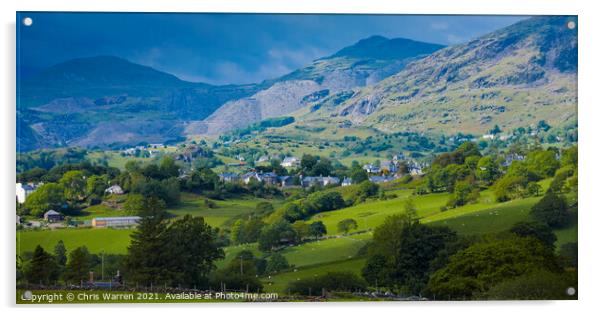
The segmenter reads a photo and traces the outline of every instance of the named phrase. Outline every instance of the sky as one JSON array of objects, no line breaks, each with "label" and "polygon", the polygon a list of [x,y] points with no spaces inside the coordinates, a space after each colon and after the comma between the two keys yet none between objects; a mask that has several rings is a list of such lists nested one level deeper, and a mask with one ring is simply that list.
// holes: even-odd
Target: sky
[{"label": "sky", "polygon": [[[402,37],[420,41],[450,45],[461,43],[526,18],[522,16],[450,16],[416,15],[336,15],[218,14],[118,13],[98,13],[22,12],[17,14],[18,44],[18,66],[29,71],[35,71],[74,58],[113,55],[175,75],[184,80],[214,84],[234,84],[255,83],[281,76],[305,65],[318,58],[325,57],[364,38],[374,35],[379,35],[391,38]],[[27,27],[20,21],[29,16],[33,23]]]}]

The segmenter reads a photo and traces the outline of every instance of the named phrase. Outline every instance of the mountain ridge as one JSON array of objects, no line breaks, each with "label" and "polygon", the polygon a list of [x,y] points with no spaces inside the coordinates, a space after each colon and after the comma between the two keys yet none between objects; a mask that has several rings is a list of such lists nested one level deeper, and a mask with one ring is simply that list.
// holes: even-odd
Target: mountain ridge
[{"label": "mountain ridge", "polygon": [[[444,47],[442,45],[420,42],[402,38],[390,39],[380,36],[373,36],[343,48],[333,55],[315,60],[310,64],[283,76],[263,83],[264,88],[254,95],[238,100],[233,100],[223,105],[203,121],[190,122],[184,131],[188,135],[215,135],[247,126],[265,119],[292,113],[302,108],[308,104],[304,99],[313,95],[320,99],[339,92],[346,91],[373,84],[401,70],[408,63]],[[402,51],[382,54],[383,47],[394,48]],[[260,115],[255,114],[249,109],[255,109]]]},{"label": "mountain ridge", "polygon": [[298,118],[296,124],[311,124],[312,120],[329,119],[331,125],[350,124],[373,127],[388,132],[392,131],[443,132],[448,133],[461,132],[484,133],[498,124],[505,130],[533,125],[537,120],[546,120],[557,125],[570,124],[576,120],[576,96],[577,42],[576,31],[566,27],[573,17],[537,17],[522,21],[467,42],[442,49],[424,58],[409,64],[401,71],[372,86],[360,89],[354,95],[335,107],[326,107]]}]

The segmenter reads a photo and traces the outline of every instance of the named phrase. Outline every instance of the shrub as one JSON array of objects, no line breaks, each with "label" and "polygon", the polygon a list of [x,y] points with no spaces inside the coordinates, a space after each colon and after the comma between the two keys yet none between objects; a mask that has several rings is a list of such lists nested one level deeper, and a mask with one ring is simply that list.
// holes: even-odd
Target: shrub
[{"label": "shrub", "polygon": [[334,291],[349,292],[366,289],[367,285],[365,281],[355,274],[351,272],[329,272],[323,275],[307,279],[298,280],[289,284],[289,288],[292,294],[293,293],[304,295],[319,295],[323,289],[327,291]]},{"label": "shrub", "polygon": [[534,218],[552,227],[556,228],[565,226],[568,222],[570,217],[566,201],[563,197],[558,195],[553,191],[549,190],[541,200],[532,207],[531,214]]}]

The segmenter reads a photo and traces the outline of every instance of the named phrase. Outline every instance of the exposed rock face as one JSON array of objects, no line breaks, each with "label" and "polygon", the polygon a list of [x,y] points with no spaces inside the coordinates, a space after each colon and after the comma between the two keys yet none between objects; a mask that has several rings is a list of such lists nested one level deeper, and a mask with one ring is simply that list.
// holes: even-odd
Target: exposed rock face
[{"label": "exposed rock face", "polygon": [[321,85],[311,80],[292,80],[277,83],[265,90],[259,92],[250,97],[228,102],[221,107],[206,119],[200,122],[194,122],[188,125],[185,133],[192,134],[207,134],[211,135],[218,134],[231,130],[245,127],[252,123],[268,118],[282,116],[288,114],[297,110],[303,106],[303,98],[321,89]]},{"label": "exposed rock face", "polygon": [[[244,127],[267,118],[286,115],[290,114],[309,104],[319,100],[313,99],[319,91],[320,98],[374,84],[393,74],[397,73],[410,62],[442,48],[441,45],[419,42],[403,39],[388,39],[378,36],[374,36],[347,47],[332,56],[317,60],[305,67],[275,80],[274,84],[250,97],[226,103],[203,121],[191,122],[186,129],[186,134],[218,134]],[[371,111],[368,105],[364,111]]]},{"label": "exposed rock face", "polygon": [[[467,132],[482,132],[497,124],[501,126],[526,126],[534,120],[547,120],[559,124],[563,113],[571,113],[568,119],[576,119],[576,105],[577,33],[566,26],[571,17],[539,17],[526,20],[463,44],[442,49],[427,57],[411,63],[398,73],[385,79],[371,87],[362,89],[352,98],[340,105],[335,115],[341,119],[363,124],[386,130],[404,130],[409,129],[421,131],[434,130],[446,132],[460,131]],[[442,112],[454,112],[440,125]]]}]

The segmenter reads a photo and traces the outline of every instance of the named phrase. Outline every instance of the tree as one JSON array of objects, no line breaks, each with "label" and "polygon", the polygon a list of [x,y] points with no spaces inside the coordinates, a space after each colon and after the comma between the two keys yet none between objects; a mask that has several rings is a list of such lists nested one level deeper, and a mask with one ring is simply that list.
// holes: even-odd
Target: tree
[{"label": "tree", "polygon": [[557,239],[555,234],[549,226],[543,223],[539,222],[517,222],[510,230],[512,233],[520,237],[533,237],[537,239],[547,246],[553,248],[555,243]]},{"label": "tree", "polygon": [[53,209],[60,209],[64,202],[63,188],[59,185],[55,183],[47,183],[38,188],[38,189],[29,195],[25,203],[25,208],[29,210],[32,215],[40,217],[47,211]]},{"label": "tree", "polygon": [[485,156],[480,158],[477,164],[477,168],[475,170],[476,177],[480,180],[484,182],[489,185],[499,177],[500,173],[499,166],[493,157],[489,156]]},{"label": "tree", "polygon": [[353,183],[361,183],[365,181],[369,180],[369,178],[367,172],[358,165],[359,166],[353,167],[352,168],[350,174],[350,179],[351,177]]},{"label": "tree", "polygon": [[537,150],[529,153],[525,160],[525,164],[529,172],[535,175],[538,179],[542,179],[554,176],[555,171],[559,168],[560,164],[558,160],[556,160],[556,153],[550,150]]},{"label": "tree", "polygon": [[353,219],[348,218],[340,221],[337,223],[337,227],[338,231],[344,234],[346,234],[351,230],[359,228],[357,222]]},{"label": "tree", "polygon": [[129,214],[132,215],[138,215],[142,210],[143,212],[146,206],[146,205],[144,197],[141,194],[129,193],[123,205],[124,210]]},{"label": "tree", "polygon": [[76,202],[81,200],[85,197],[86,183],[84,172],[79,170],[73,170],[65,173],[61,179],[60,178],[59,183],[64,189],[64,195],[67,200],[72,202]]},{"label": "tree", "polygon": [[480,195],[478,188],[473,187],[468,181],[458,181],[454,187],[454,191],[448,202],[449,207],[453,207],[462,206],[469,203],[477,201]]},{"label": "tree", "polygon": [[161,161],[160,163],[159,170],[162,175],[163,178],[165,179],[179,176],[179,168],[175,163],[174,159],[170,156],[164,156]]},{"label": "tree", "polygon": [[565,226],[569,222],[570,216],[566,200],[562,196],[558,195],[553,191],[549,190],[540,201],[531,207],[531,215],[536,219],[552,227],[557,228]]},{"label": "tree", "polygon": [[211,286],[214,288],[220,288],[225,284],[228,289],[234,289],[242,291],[258,291],[264,289],[262,284],[257,276],[265,271],[265,259],[256,259],[252,252],[244,250],[235,255],[230,262],[227,263],[226,267],[214,273],[211,282]]},{"label": "tree", "polygon": [[410,198],[407,198],[403,203],[404,209],[404,213],[409,221],[413,221],[417,219],[417,209],[415,205],[414,200]]},{"label": "tree", "polygon": [[242,229],[240,238],[241,242],[246,243],[251,243],[257,241],[265,224],[259,217],[254,217],[244,222]]},{"label": "tree", "polygon": [[58,275],[59,269],[54,258],[39,245],[35,249],[31,260],[26,265],[24,270],[25,278],[29,283],[43,284],[47,285],[50,284],[58,279]]},{"label": "tree", "polygon": [[518,237],[475,244],[451,256],[449,263],[443,268],[438,270],[431,275],[425,291],[427,295],[442,299],[450,299],[471,298],[475,295],[486,292],[495,285],[507,280],[543,269],[554,272],[558,270],[553,250],[545,246],[538,240],[532,237],[525,238]]},{"label": "tree", "polygon": [[230,239],[232,243],[237,244],[241,243],[242,231],[243,226],[243,222],[240,218],[232,225],[231,230]]},{"label": "tree", "polygon": [[140,285],[161,284],[168,284],[172,286],[185,286],[189,287],[207,285],[209,272],[216,268],[213,262],[224,257],[223,250],[217,246],[217,232],[205,223],[202,217],[193,217],[188,215],[173,221],[169,226],[164,212],[144,214],[137,229],[132,235],[132,239],[125,261],[126,274],[129,281]]},{"label": "tree", "polygon": [[293,222],[304,218],[304,214],[302,208],[296,203],[289,203],[285,205],[284,206],[282,210],[283,215],[282,218],[290,222]]},{"label": "tree", "polygon": [[365,290],[367,286],[366,282],[354,273],[345,271],[341,272],[334,272],[334,271],[315,277],[311,277],[295,281],[288,285],[290,292],[303,295],[321,295],[322,290],[344,292],[349,292],[361,290]]},{"label": "tree", "polygon": [[318,162],[318,158],[317,157],[312,155],[304,154],[301,159],[300,166],[302,171],[306,174],[310,174],[312,170],[317,163]]},{"label": "tree", "polygon": [[573,298],[576,299],[576,296],[571,297],[567,292],[568,287],[576,287],[577,283],[576,273],[568,272],[562,273],[543,270],[539,270],[534,272],[526,274],[498,283],[478,298],[493,300],[561,300]]},{"label": "tree", "polygon": [[168,275],[169,281],[172,285],[180,285],[189,287],[205,285],[209,282],[208,276],[210,272],[216,268],[214,261],[224,258],[224,252],[217,244],[217,231],[212,229],[204,220],[202,217],[192,217],[190,214],[175,220],[169,225],[165,233],[165,239],[169,242],[165,247],[165,263],[163,266],[163,273]]},{"label": "tree", "polygon": [[92,196],[101,197],[105,194],[105,190],[108,186],[108,175],[91,175],[86,181],[86,196]]},{"label": "tree", "polygon": [[388,269],[389,264],[385,255],[378,253],[370,256],[362,269],[362,275],[365,280],[370,284],[378,287],[380,285],[385,285],[387,280],[389,280],[388,272],[390,272]]},{"label": "tree", "polygon": [[561,166],[571,166],[576,167],[578,163],[578,149],[577,145],[575,145],[562,151],[561,160]]},{"label": "tree", "polygon": [[562,245],[560,248],[559,254],[560,256],[561,262],[564,267],[572,267],[576,268],[578,263],[578,244],[575,242],[570,242],[572,243],[567,243]]},{"label": "tree", "polygon": [[167,227],[163,213],[156,214],[143,214],[142,219],[140,220],[136,230],[131,235],[131,240],[124,263],[126,271],[125,275],[128,281],[142,285],[159,284],[163,284],[169,280],[164,273],[164,268],[171,269],[165,266],[167,261],[166,258],[167,251],[166,247],[170,246],[170,241],[166,237]]},{"label": "tree", "polygon": [[67,263],[63,277],[66,282],[70,282],[78,284],[83,280],[87,280],[92,267],[92,258],[86,247],[82,246],[75,249],[69,254],[69,259]]},{"label": "tree", "polygon": [[299,239],[301,240],[309,236],[309,225],[307,224],[303,221],[297,221],[292,224],[293,229],[296,231],[296,232]]},{"label": "tree", "polygon": [[278,273],[278,272],[283,270],[289,268],[289,264],[285,257],[281,254],[277,252],[273,254],[272,254],[269,259],[266,268],[266,273]]},{"label": "tree", "polygon": [[282,245],[286,244],[295,243],[298,241],[298,237],[297,233],[293,228],[289,222],[285,220],[279,220],[269,225],[264,227],[262,230],[258,240],[258,245],[260,250],[265,251],[270,251]]},{"label": "tree", "polygon": [[312,167],[310,172],[309,173],[310,175],[317,176],[328,176],[332,173],[333,169],[333,168],[330,161],[326,158],[320,158],[320,160]]},{"label": "tree", "polygon": [[323,236],[327,233],[327,229],[325,225],[324,225],[322,221],[315,221],[317,222],[312,222],[309,226],[309,233],[312,237],[313,235],[315,239],[317,239],[322,236]]},{"label": "tree", "polygon": [[370,250],[369,258],[365,267],[365,275],[374,285],[377,279],[379,284],[405,293],[416,295],[420,293],[427,281],[432,261],[438,257],[438,253],[448,244],[453,242],[457,239],[456,234],[447,227],[437,226],[432,227],[421,224],[415,219],[410,219],[402,214],[387,217],[382,225],[378,226],[374,231],[373,244]]},{"label": "tree", "polygon": [[63,267],[66,265],[67,259],[67,251],[62,240],[59,240],[56,245],[54,249],[55,258],[58,265]]},{"label": "tree", "polygon": [[378,194],[379,190],[379,189],[378,185],[368,180],[365,180],[359,184],[358,192],[356,197],[356,201],[363,201],[367,198],[376,196]]},{"label": "tree", "polygon": [[520,176],[513,175],[509,173],[503,177],[498,180],[494,185],[494,195],[497,201],[501,202],[526,196],[526,187],[529,183],[527,178]]}]

